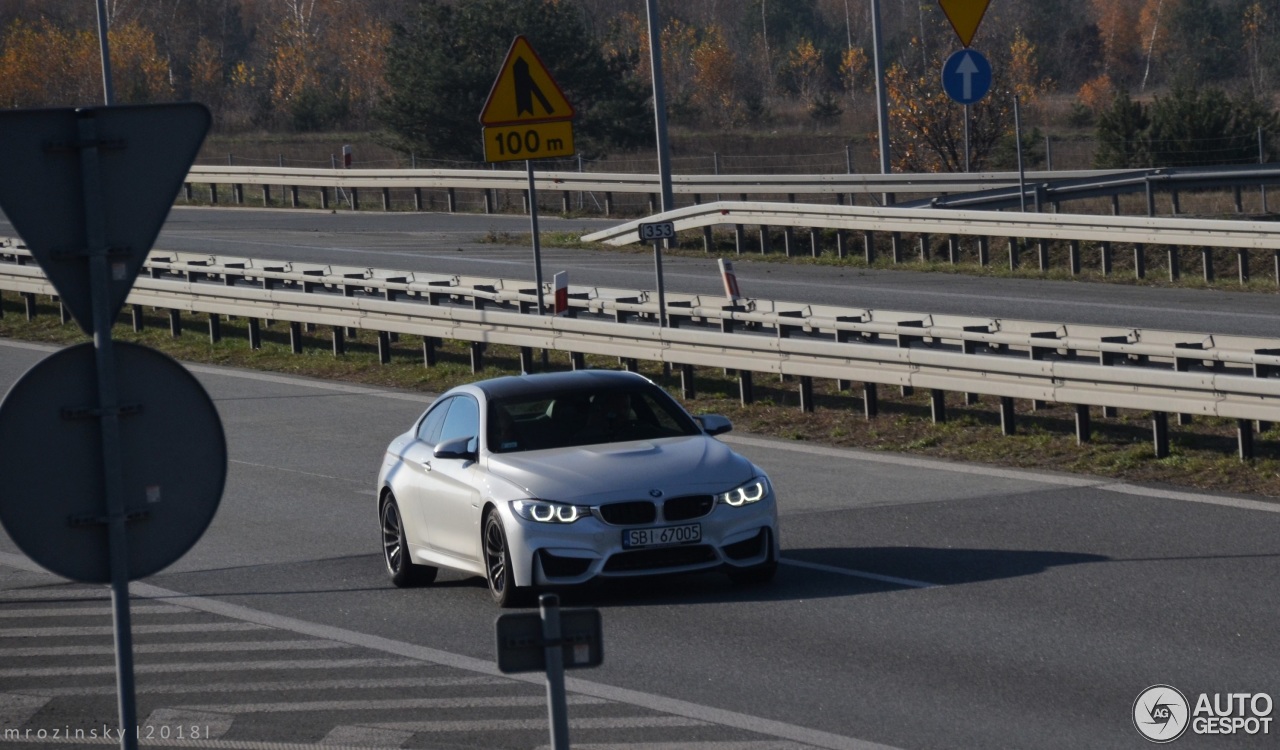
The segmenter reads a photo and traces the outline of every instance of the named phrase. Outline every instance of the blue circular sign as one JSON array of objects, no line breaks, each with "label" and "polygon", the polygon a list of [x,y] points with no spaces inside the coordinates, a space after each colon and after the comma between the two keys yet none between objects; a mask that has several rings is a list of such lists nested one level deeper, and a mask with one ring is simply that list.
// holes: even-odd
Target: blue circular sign
[{"label": "blue circular sign", "polygon": [[981,53],[971,49],[963,49],[952,54],[943,65],[941,78],[944,90],[956,103],[967,105],[980,101],[989,91],[992,81],[992,69],[990,63]]}]

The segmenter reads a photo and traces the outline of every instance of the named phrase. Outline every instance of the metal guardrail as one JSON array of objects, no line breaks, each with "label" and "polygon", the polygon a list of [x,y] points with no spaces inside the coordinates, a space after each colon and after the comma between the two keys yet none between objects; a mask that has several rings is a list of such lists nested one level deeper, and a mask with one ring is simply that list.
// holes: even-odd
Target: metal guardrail
[{"label": "metal guardrail", "polygon": [[[435,338],[473,342],[473,366],[487,343],[521,347],[522,362],[532,363],[531,349],[568,351],[579,366],[585,353],[679,365],[684,386],[691,395],[693,367],[727,368],[738,372],[745,402],[750,400],[752,372],[798,377],[802,408],[813,409],[812,379],[825,378],[863,383],[866,409],[874,414],[877,384],[929,389],[935,419],[945,418],[945,392],[999,396],[1007,431],[1012,431],[1013,398],[1076,405],[1077,428],[1087,440],[1090,406],[1152,411],[1158,453],[1167,450],[1167,413],[1224,417],[1238,420],[1241,456],[1252,453],[1252,420],[1280,420],[1280,340],[1197,333],[1066,325],[1042,322],[828,307],[762,300],[727,305],[722,297],[669,294],[666,313],[671,327],[658,328],[656,297],[643,290],[571,287],[569,317],[536,315],[537,292],[528,282],[208,256],[154,251],[128,299],[139,321],[142,306],[209,314],[212,337],[220,315],[248,318],[251,341],[260,319],[289,322],[297,350],[301,324],[332,326],[336,352],[345,328],[379,331],[380,351],[391,333],[424,336],[424,355],[430,360]],[[0,255],[0,289],[23,294],[33,311],[33,296],[57,293],[25,251],[11,241]]]}]

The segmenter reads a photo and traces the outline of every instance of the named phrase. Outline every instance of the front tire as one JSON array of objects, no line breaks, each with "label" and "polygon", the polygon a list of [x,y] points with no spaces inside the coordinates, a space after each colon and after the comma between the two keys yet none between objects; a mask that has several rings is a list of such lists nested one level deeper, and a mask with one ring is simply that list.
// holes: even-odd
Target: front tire
[{"label": "front tire", "polygon": [[491,595],[500,608],[510,608],[522,606],[527,598],[528,588],[516,586],[511,563],[510,550],[502,519],[495,509],[486,516],[482,534],[482,543],[487,581]]},{"label": "front tire", "polygon": [[388,495],[382,506],[381,523],[385,566],[393,585],[400,588],[429,584],[436,579],[438,567],[419,565],[412,562],[404,530],[403,519],[393,496]]}]

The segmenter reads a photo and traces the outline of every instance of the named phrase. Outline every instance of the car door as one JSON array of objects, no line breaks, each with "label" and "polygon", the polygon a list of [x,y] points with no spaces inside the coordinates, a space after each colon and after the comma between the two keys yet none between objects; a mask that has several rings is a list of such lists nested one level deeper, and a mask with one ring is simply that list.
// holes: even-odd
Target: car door
[{"label": "car door", "polygon": [[[424,523],[428,528],[429,545],[433,550],[468,561],[478,561],[480,546],[480,512],[479,471],[477,462],[473,459],[437,458],[433,456],[425,468],[426,487],[430,496],[423,501]],[[435,445],[459,438],[471,438],[467,448],[474,453],[478,450],[480,430],[480,414],[478,401],[469,395],[454,396]]]},{"label": "car door", "polygon": [[406,473],[395,482],[397,499],[400,504],[407,537],[411,547],[429,547],[433,530],[425,521],[430,512],[429,506],[436,494],[433,486],[435,482],[431,476],[433,451],[451,403],[456,396],[434,403],[419,424],[417,430],[416,438],[400,449],[401,471]]}]

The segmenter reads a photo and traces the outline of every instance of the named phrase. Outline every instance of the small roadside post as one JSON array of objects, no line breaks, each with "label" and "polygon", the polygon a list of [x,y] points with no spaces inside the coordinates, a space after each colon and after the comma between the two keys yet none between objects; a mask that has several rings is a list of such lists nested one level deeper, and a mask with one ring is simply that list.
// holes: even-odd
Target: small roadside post
[{"label": "small roadside post", "polygon": [[674,240],[676,235],[673,221],[669,221],[640,223],[638,227],[639,238],[643,241],[653,242],[655,263],[656,285],[658,300],[658,324],[659,328],[666,327],[665,300],[665,292],[662,263],[662,246],[665,240]]},{"label": "small roadside post", "polygon": [[567,707],[564,680],[564,670],[599,666],[603,660],[602,637],[602,620],[598,609],[588,608],[560,610],[558,595],[547,593],[539,597],[539,612],[501,614],[495,622],[498,669],[504,673],[546,671],[551,750],[569,750]]}]

